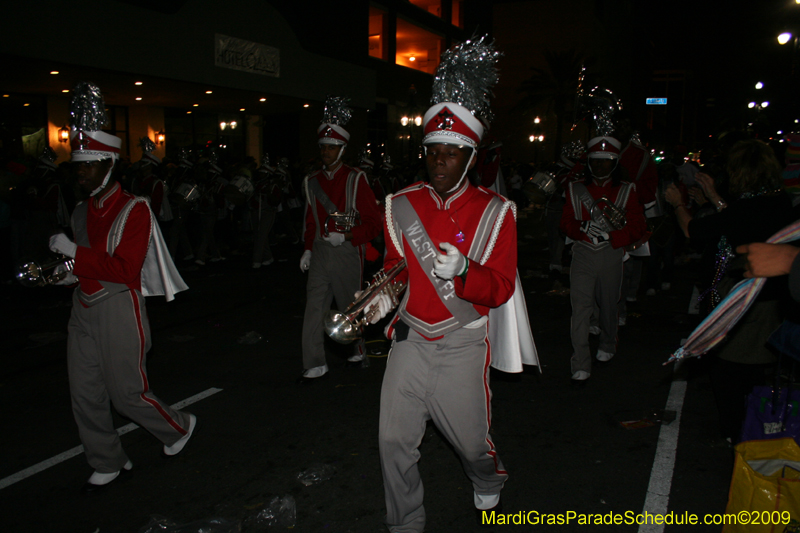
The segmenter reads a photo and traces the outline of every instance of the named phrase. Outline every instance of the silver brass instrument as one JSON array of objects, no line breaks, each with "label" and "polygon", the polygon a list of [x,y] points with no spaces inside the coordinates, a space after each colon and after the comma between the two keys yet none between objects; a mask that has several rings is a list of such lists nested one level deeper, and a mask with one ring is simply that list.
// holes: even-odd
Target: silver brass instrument
[{"label": "silver brass instrument", "polygon": [[398,296],[406,289],[406,284],[401,282],[394,282],[394,278],[406,267],[406,259],[402,259],[386,273],[382,270],[378,272],[368,286],[344,312],[332,310],[327,313],[324,319],[324,327],[326,332],[331,339],[342,344],[347,344],[360,338],[360,328],[371,321],[379,311],[375,305],[368,313],[363,312],[370,302],[381,293],[389,295],[396,307],[398,303]]},{"label": "silver brass instrument", "polygon": [[56,267],[63,265],[65,267],[62,272],[72,271],[74,267],[74,259],[64,256],[61,258],[41,265],[35,261],[27,261],[20,264],[15,275],[16,280],[24,286],[29,287],[41,286],[53,284],[59,280],[54,278]]},{"label": "silver brass instrument", "polygon": [[352,209],[346,213],[332,212],[326,218],[324,226],[324,235],[329,237],[329,222],[333,219],[335,231],[341,233],[347,233],[360,223],[360,216],[358,212]]},{"label": "silver brass instrument", "polygon": [[611,230],[620,230],[625,227],[627,222],[624,210],[609,200],[605,195],[593,201],[590,211],[590,215],[593,221]]}]

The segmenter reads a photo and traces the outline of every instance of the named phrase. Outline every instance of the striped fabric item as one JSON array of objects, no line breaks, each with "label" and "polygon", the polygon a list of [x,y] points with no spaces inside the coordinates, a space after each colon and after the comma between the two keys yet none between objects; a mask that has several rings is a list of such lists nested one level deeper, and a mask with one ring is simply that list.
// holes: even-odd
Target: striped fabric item
[{"label": "striped fabric item", "polygon": [[[678,360],[705,354],[725,338],[727,334],[747,311],[763,287],[767,278],[748,278],[738,283],[720,303],[698,326],[689,337],[683,346],[673,353],[671,357],[664,363],[665,365]],[[800,219],[792,224],[784,228],[767,240],[767,243],[782,244],[800,239]]]}]

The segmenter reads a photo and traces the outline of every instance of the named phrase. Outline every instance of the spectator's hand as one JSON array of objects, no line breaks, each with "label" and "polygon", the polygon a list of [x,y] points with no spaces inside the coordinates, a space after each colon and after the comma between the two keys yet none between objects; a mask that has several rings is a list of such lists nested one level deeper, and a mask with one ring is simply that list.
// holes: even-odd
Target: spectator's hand
[{"label": "spectator's hand", "polygon": [[789,274],[794,261],[800,251],[800,248],[789,245],[783,244],[751,243],[753,244],[741,245],[736,248],[736,253],[746,255],[746,265],[745,278],[766,277],[774,277]]},{"label": "spectator's hand", "polygon": [[716,192],[714,181],[712,177],[702,172],[698,172],[695,177],[696,181],[702,189],[706,198],[713,203],[716,204],[722,199]]},{"label": "spectator's hand", "polygon": [[667,187],[664,193],[664,197],[667,202],[674,207],[677,207],[682,204],[682,195],[679,189],[674,183],[670,183]]},{"label": "spectator's hand", "polygon": [[451,280],[463,272],[468,261],[455,246],[446,242],[439,245],[440,249],[446,254],[438,254],[434,262],[434,274],[438,277],[445,280]]},{"label": "spectator's hand", "polygon": [[688,193],[691,199],[699,206],[701,206],[709,202],[705,196],[701,188],[697,186],[693,186],[688,189]]},{"label": "spectator's hand", "polygon": [[341,245],[345,242],[345,234],[336,232],[332,232],[328,235],[323,237],[323,239],[331,244],[332,246],[337,247]]},{"label": "spectator's hand", "polygon": [[311,250],[306,250],[302,256],[300,262],[300,266],[301,272],[305,272],[309,270],[310,266],[312,253]]},{"label": "spectator's hand", "polygon": [[64,234],[61,233],[50,236],[49,247],[53,252],[60,253],[70,258],[74,258],[77,250],[77,245]]}]

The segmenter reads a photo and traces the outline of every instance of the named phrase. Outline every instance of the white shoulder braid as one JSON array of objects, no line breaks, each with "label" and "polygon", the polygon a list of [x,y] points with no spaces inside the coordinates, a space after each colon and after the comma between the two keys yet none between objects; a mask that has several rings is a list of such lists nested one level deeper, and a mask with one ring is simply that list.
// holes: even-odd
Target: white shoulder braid
[{"label": "white shoulder braid", "polygon": [[478,264],[484,265],[487,262],[491,255],[497,240],[499,233],[508,210],[511,209],[514,217],[515,223],[517,218],[517,210],[516,205],[513,201],[505,200],[497,217],[491,234],[484,253]]},{"label": "white shoulder braid", "polygon": [[385,199],[385,213],[388,231],[391,239],[401,257],[404,257],[404,253],[396,233],[392,212],[392,200],[394,196],[393,194],[388,194]]}]

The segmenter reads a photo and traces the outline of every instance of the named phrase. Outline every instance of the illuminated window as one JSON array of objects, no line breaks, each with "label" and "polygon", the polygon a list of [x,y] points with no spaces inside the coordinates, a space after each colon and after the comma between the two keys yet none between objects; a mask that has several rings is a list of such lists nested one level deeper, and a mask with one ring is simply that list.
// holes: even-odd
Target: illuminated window
[{"label": "illuminated window", "polygon": [[404,20],[397,18],[396,47],[396,64],[433,74],[438,64],[444,41],[442,37]]},{"label": "illuminated window", "polygon": [[417,6],[438,17],[441,17],[441,0],[409,0],[412,4]]},{"label": "illuminated window", "polygon": [[452,0],[451,8],[452,10],[452,14],[451,21],[452,25],[456,26],[463,29],[464,27],[463,2],[463,0]]},{"label": "illuminated window", "polygon": [[388,60],[388,48],[386,40],[388,21],[386,11],[370,6],[369,11],[369,56],[384,60]]}]

